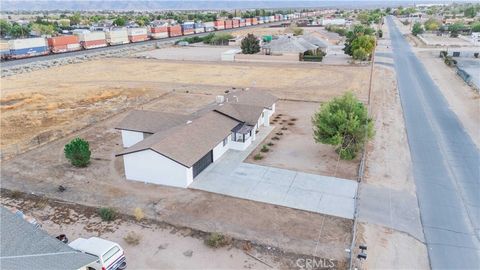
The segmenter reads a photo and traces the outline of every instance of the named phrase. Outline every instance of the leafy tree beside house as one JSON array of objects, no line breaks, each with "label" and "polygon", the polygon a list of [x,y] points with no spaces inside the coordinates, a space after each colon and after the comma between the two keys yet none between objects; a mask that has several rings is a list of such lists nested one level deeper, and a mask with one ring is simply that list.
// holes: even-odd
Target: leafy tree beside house
[{"label": "leafy tree beside house", "polygon": [[260,51],[260,47],[258,38],[252,34],[249,34],[242,40],[241,45],[242,53],[245,54],[255,54],[259,52]]},{"label": "leafy tree beside house", "polygon": [[78,167],[87,167],[90,162],[91,153],[89,147],[89,143],[85,140],[81,138],[75,138],[67,144],[65,145],[64,150],[65,157],[69,160],[72,165]]},{"label": "leafy tree beside house", "polygon": [[458,37],[459,33],[464,29],[464,25],[462,23],[458,23],[458,22],[449,26],[448,29],[450,32],[450,36],[453,37]]},{"label": "leafy tree beside house", "polygon": [[368,115],[367,108],[351,93],[349,92],[340,97],[337,97],[321,106],[319,111],[312,117],[312,121],[314,133],[314,140],[318,143],[329,144],[336,147],[336,151],[339,155],[341,159],[350,160],[355,158],[366,142],[374,136],[374,130],[373,121]]},{"label": "leafy tree beside house", "polygon": [[471,29],[472,32],[480,32],[480,22],[475,22],[477,23],[472,24]]},{"label": "leafy tree beside house", "polygon": [[438,21],[432,18],[431,18],[424,22],[424,27],[426,31],[436,31],[440,29],[441,23]]},{"label": "leafy tree beside house", "polygon": [[417,34],[422,34],[424,31],[422,24],[418,22],[414,23],[414,24],[412,28],[412,34],[415,36],[419,35]]},{"label": "leafy tree beside house", "polygon": [[375,39],[373,36],[367,35],[361,35],[354,39],[351,43],[351,47],[352,55],[353,59],[363,61],[369,60],[371,55],[372,55],[375,45]]}]

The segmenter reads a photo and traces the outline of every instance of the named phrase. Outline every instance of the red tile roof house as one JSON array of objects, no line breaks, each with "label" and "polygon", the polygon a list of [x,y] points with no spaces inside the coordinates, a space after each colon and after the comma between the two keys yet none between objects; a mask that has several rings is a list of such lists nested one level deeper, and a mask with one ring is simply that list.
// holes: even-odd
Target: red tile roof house
[{"label": "red tile roof house", "polygon": [[185,188],[191,184],[196,176],[230,149],[243,151],[256,139],[255,135],[257,130],[262,126],[269,126],[270,118],[275,111],[276,97],[266,92],[258,90],[235,90],[217,98],[217,102],[204,109],[189,115],[184,115],[142,110],[134,110],[117,125],[116,129],[121,130],[124,150],[116,155],[123,157],[126,179],[131,180]]}]

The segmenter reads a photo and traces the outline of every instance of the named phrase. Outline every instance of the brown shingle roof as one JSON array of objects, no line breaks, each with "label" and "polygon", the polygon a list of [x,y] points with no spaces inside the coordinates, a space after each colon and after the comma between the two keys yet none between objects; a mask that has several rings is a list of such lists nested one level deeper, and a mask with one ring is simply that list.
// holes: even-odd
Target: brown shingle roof
[{"label": "brown shingle roof", "polygon": [[117,154],[117,156],[123,155],[148,149],[155,151],[187,167],[191,167],[202,157],[215,147],[219,143],[230,134],[232,129],[239,124],[239,122],[227,116],[225,116],[217,112],[211,111],[195,119],[190,123],[174,127],[168,130],[162,132],[158,132]]},{"label": "brown shingle roof", "polygon": [[228,103],[233,103],[244,104],[252,106],[258,106],[264,108],[271,108],[274,103],[279,99],[271,94],[265,91],[251,89],[249,90],[241,90],[231,91],[225,95],[226,101],[228,98]]},{"label": "brown shingle roof", "polygon": [[252,126],[258,123],[257,122],[262,113],[264,108],[262,107],[236,103],[225,103],[216,107],[214,110],[221,113]]},{"label": "brown shingle roof", "polygon": [[134,110],[127,115],[116,127],[116,129],[128,130],[142,132],[150,133],[154,133],[164,131],[176,126],[186,123],[191,117],[186,115],[182,115],[170,113],[159,112],[155,111],[141,110]]}]

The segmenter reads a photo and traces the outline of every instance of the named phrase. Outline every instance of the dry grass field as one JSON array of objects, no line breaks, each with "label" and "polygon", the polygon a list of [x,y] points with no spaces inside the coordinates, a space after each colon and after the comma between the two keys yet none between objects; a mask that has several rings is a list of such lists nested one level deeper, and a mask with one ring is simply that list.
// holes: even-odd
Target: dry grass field
[{"label": "dry grass field", "polygon": [[138,107],[171,91],[214,95],[232,87],[256,87],[270,91],[282,99],[304,100],[320,102],[341,94],[349,89],[362,98],[366,95],[368,71],[368,67],[342,67],[301,64],[282,65],[274,64],[247,64],[188,62],[179,62],[138,59],[103,59],[83,63],[52,68],[14,76],[2,79],[0,104],[2,129],[0,133],[2,153],[5,156],[66,135],[105,118],[112,116],[125,109]]}]

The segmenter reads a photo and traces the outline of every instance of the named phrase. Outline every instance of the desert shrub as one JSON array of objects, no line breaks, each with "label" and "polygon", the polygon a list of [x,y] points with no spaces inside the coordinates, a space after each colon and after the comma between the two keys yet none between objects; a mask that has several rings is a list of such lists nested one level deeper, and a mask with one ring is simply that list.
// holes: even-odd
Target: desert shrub
[{"label": "desert shrub", "polygon": [[89,147],[89,143],[85,140],[81,138],[75,138],[67,144],[65,145],[64,150],[65,157],[69,160],[72,165],[78,167],[86,167],[90,162],[91,153]]},{"label": "desert shrub", "polygon": [[241,49],[243,54],[255,54],[259,52],[260,51],[260,47],[258,38],[252,34],[248,34],[241,42]]},{"label": "desert shrub", "polygon": [[281,130],[288,130],[288,128],[286,127],[282,127]]},{"label": "desert shrub", "polygon": [[266,145],[270,146],[274,146],[274,143],[272,142],[270,142]]},{"label": "desert shrub", "polygon": [[275,134],[280,136],[284,134],[281,132],[278,132]]},{"label": "desert shrub", "polygon": [[254,160],[259,160],[263,159],[263,155],[259,154],[257,154],[254,156]]},{"label": "desert shrub", "polygon": [[479,58],[479,53],[477,52],[475,52],[474,55],[475,58]]},{"label": "desert shrub", "polygon": [[12,192],[11,190],[10,197],[13,199],[19,199],[21,197],[22,193],[22,192],[17,190],[13,190]]},{"label": "desert shrub", "polygon": [[412,28],[412,34],[415,36],[419,35],[417,34],[422,34],[424,31],[422,24],[418,22],[414,23],[414,24]]},{"label": "desert shrub", "polygon": [[291,126],[292,126],[296,124],[294,122],[290,122],[290,123],[287,124]]},{"label": "desert shrub", "polygon": [[142,209],[137,207],[136,209],[135,207],[134,214],[135,218],[137,221],[141,221],[144,217],[144,213],[143,213]]},{"label": "desert shrub", "polygon": [[290,121],[297,121],[297,118],[291,118]]},{"label": "desert shrub", "polygon": [[138,234],[132,231],[131,231],[123,238],[126,243],[130,245],[135,246],[139,244],[141,239],[141,235]]},{"label": "desert shrub", "polygon": [[272,140],[280,140],[280,138],[276,136],[272,137]]},{"label": "desert shrub", "polygon": [[314,140],[318,143],[329,144],[334,146],[341,159],[350,160],[355,158],[357,153],[361,150],[363,146],[374,134],[373,120],[368,115],[368,111],[364,104],[357,99],[352,93],[349,92],[340,97],[337,97],[321,106],[319,111],[312,117],[312,121],[314,132]]},{"label": "desert shrub", "polygon": [[103,207],[98,210],[98,213],[103,221],[111,221],[115,219],[117,215],[115,210],[112,208],[107,207]]},{"label": "desert shrub", "polygon": [[445,58],[448,54],[448,52],[446,51],[440,51],[440,56],[441,58]]},{"label": "desert shrub", "polygon": [[263,145],[260,151],[264,153],[265,153],[269,151],[269,149],[267,145]]},{"label": "desert shrub", "polygon": [[232,240],[230,237],[219,234],[220,233],[213,232],[208,235],[204,241],[206,245],[213,248],[217,248],[226,246],[232,244]]}]

